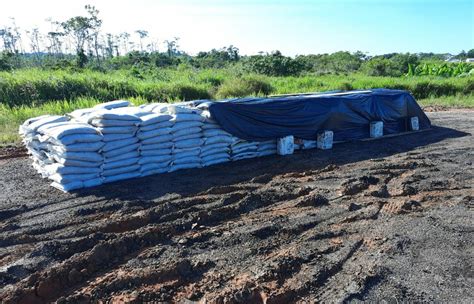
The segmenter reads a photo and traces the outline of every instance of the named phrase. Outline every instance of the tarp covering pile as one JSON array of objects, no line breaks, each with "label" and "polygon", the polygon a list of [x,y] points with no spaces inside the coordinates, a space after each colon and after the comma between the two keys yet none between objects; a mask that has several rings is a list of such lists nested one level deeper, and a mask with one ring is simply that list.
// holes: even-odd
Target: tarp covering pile
[{"label": "tarp covering pile", "polygon": [[52,186],[65,191],[94,186],[109,182],[190,168],[197,168],[225,162],[269,155],[277,153],[277,139],[293,134],[295,150],[315,148],[317,133],[323,130],[333,130],[335,140],[349,140],[369,137],[369,125],[371,121],[384,121],[384,135],[409,131],[408,122],[410,117],[418,117],[420,129],[428,129],[431,123],[411,95],[403,91],[379,89],[368,92],[290,96],[274,98],[255,98],[237,99],[218,102],[200,101],[172,104],[155,103],[136,107],[122,100],[100,104],[92,108],[77,110],[65,116],[45,115],[27,120],[19,129],[32,160],[34,168],[43,176],[52,180]]},{"label": "tarp covering pile", "polygon": [[328,94],[316,94],[270,98],[244,98],[212,103],[209,107],[211,115],[223,129],[239,138],[251,141],[263,141],[292,135],[297,138],[309,140],[315,140],[317,132],[324,130],[330,130],[334,132],[334,141],[342,141],[369,138],[369,125],[371,121],[384,121],[384,134],[394,134],[409,131],[408,124],[408,118],[418,116],[420,129],[430,128],[430,121],[412,96],[407,91],[382,89],[368,91]]}]

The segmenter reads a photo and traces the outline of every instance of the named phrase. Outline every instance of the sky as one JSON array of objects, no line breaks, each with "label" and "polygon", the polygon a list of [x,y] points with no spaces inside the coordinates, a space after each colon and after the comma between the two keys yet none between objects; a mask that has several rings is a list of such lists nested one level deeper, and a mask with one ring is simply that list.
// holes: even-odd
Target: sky
[{"label": "sky", "polygon": [[254,54],[279,50],[286,55],[329,53],[337,51],[362,51],[372,55],[396,52],[428,52],[457,54],[462,50],[474,49],[474,0],[312,0],[286,0],[277,1],[255,0],[174,0],[0,0],[0,26],[12,23],[9,17],[14,17],[18,26],[24,29],[37,27],[48,32],[50,27],[45,20],[49,17],[61,21],[84,13],[84,4],[92,4],[100,11],[99,15],[103,20],[103,32],[116,33],[146,29],[152,38],[162,42],[173,37],[179,37],[179,48],[190,54],[230,45],[238,46],[241,54]]}]

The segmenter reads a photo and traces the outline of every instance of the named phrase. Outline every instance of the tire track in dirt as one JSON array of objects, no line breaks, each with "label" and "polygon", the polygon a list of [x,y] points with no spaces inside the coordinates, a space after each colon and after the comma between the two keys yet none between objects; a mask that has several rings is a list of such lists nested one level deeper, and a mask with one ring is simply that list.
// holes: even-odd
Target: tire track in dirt
[{"label": "tire track in dirt", "polygon": [[[121,301],[138,303],[148,301],[180,302],[187,300],[204,303],[256,303],[339,302],[355,300],[385,300],[394,289],[404,301],[460,299],[458,295],[470,295],[464,288],[446,283],[454,293],[447,296],[429,295],[402,281],[394,281],[402,270],[392,262],[410,257],[414,246],[420,246],[413,239],[418,232],[440,229],[456,238],[461,251],[472,243],[472,229],[449,223],[462,220],[447,213],[448,223],[432,214],[444,208],[472,214],[472,166],[471,137],[448,130],[437,130],[441,133],[428,131],[423,134],[377,141],[336,145],[332,151],[307,151],[283,158],[272,157],[218,167],[154,177],[145,180],[164,187],[157,188],[138,180],[109,185],[70,195],[50,193],[47,185],[30,176],[18,175],[11,181],[0,177],[0,182],[12,191],[12,196],[0,209],[0,262],[0,298],[7,303],[43,303],[53,301],[65,303]],[[26,161],[18,159],[0,167],[4,172],[31,172]],[[413,266],[423,283],[423,262]],[[32,185],[31,191],[15,190],[17,180],[22,185]],[[459,126],[469,129],[469,124],[459,122]],[[466,261],[460,250],[460,261]]]}]

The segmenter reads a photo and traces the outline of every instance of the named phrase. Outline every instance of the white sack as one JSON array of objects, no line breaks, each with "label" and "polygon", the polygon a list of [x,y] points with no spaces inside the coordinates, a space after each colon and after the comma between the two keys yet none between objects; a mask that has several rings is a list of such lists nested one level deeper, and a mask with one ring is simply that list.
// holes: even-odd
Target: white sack
[{"label": "white sack", "polygon": [[143,142],[140,149],[141,151],[152,150],[157,150],[171,148],[173,147],[173,142],[169,141],[167,142],[158,143],[152,144],[143,144]]},{"label": "white sack", "polygon": [[131,134],[135,134],[138,129],[138,127],[134,126],[120,126],[116,127],[98,127],[97,130],[98,130],[103,134],[122,134],[126,133]]},{"label": "white sack", "polygon": [[138,163],[138,162],[140,158],[138,157],[131,157],[133,158],[129,158],[110,162],[106,162],[102,165],[102,169],[104,170],[108,170],[120,167],[123,167],[132,165]]},{"label": "white sack", "polygon": [[196,127],[200,127],[202,126],[202,122],[196,121],[185,121],[183,122],[179,122],[174,124],[171,128],[171,132],[174,133],[180,130],[185,129]]},{"label": "white sack", "polygon": [[140,117],[141,121],[141,126],[148,126],[154,124],[162,123],[165,122],[169,122],[172,118],[172,116],[170,115],[164,114],[160,114],[152,113],[154,114],[150,114],[143,116]]},{"label": "white sack", "polygon": [[219,143],[223,143],[229,145],[233,142],[233,141],[232,137],[226,136],[212,136],[214,137],[205,138],[205,145],[210,145]]},{"label": "white sack", "polygon": [[140,165],[138,164],[133,165],[120,167],[115,168],[106,170],[103,171],[102,176],[106,177],[108,176],[112,176],[129,172],[137,171],[140,169]]},{"label": "white sack", "polygon": [[140,127],[140,131],[148,131],[163,128],[168,128],[173,126],[174,124],[173,122],[169,121],[163,121],[165,122],[155,123],[156,124],[142,125]]},{"label": "white sack", "polygon": [[104,163],[109,162],[113,162],[126,159],[138,157],[140,156],[139,151],[135,150],[130,152],[118,155],[113,157],[107,158],[104,159]]},{"label": "white sack", "polygon": [[130,137],[130,138],[123,139],[121,140],[111,141],[104,144],[102,148],[102,151],[105,152],[113,150],[124,147],[125,146],[132,145],[138,142],[139,141],[138,138],[134,137]]},{"label": "white sack", "polygon": [[68,135],[63,137],[59,139],[52,138],[46,135],[40,137],[40,141],[45,141],[60,145],[69,145],[81,143],[89,143],[98,142],[102,141],[103,137],[102,135],[98,134],[75,134],[71,135]]},{"label": "white sack", "polygon": [[137,137],[141,140],[144,140],[149,138],[156,137],[161,135],[165,135],[170,134],[171,130],[171,128],[159,128],[161,129],[157,129],[149,131],[140,131],[137,133]]},{"label": "white sack", "polygon": [[198,147],[202,146],[203,142],[203,140],[199,138],[195,139],[190,139],[178,141],[174,143],[175,148],[187,148]]},{"label": "white sack", "polygon": [[117,108],[126,107],[130,106],[132,104],[128,101],[124,100],[115,100],[113,101],[107,102],[98,104],[93,107],[95,109],[105,109],[109,110]]},{"label": "white sack", "polygon": [[141,156],[152,156],[165,155],[169,155],[172,153],[172,149],[170,148],[166,149],[162,149],[156,150],[155,149],[151,150],[142,150],[141,152]]},{"label": "white sack", "polygon": [[141,176],[141,173],[137,171],[138,172],[133,172],[125,173],[117,175],[104,177],[103,179],[103,183],[109,183],[121,180],[136,178]]},{"label": "white sack", "polygon": [[138,162],[140,165],[151,163],[166,163],[171,161],[172,160],[172,156],[170,155],[160,155],[158,156],[145,156],[140,158]]},{"label": "white sack", "polygon": [[103,153],[104,157],[109,158],[114,157],[121,154],[130,152],[131,151],[138,151],[138,150],[140,146],[139,142],[134,144],[128,145],[120,148],[108,151]]},{"label": "white sack", "polygon": [[104,142],[98,141],[96,142],[83,143],[79,143],[68,145],[66,145],[60,144],[61,145],[48,143],[44,146],[49,150],[51,150],[59,152],[64,152],[68,151],[73,152],[86,152],[99,151],[104,146]]},{"label": "white sack", "polygon": [[177,142],[182,141],[193,139],[200,139],[202,138],[202,134],[200,133],[191,133],[191,134],[179,136],[180,137],[175,137],[173,138],[173,142]]},{"label": "white sack", "polygon": [[173,130],[173,135],[174,137],[178,137],[188,135],[198,133],[201,137],[201,128],[199,127],[191,127],[189,128],[183,129],[176,131],[177,130]]},{"label": "white sack", "polygon": [[167,142],[171,142],[173,140],[173,136],[169,134],[167,135],[162,135],[146,139],[142,141],[142,145],[155,144]]},{"label": "white sack", "polygon": [[103,135],[103,141],[107,143],[108,142],[116,141],[125,139],[132,138],[135,136],[133,133],[117,133],[113,134],[113,133],[111,134],[107,134]]}]

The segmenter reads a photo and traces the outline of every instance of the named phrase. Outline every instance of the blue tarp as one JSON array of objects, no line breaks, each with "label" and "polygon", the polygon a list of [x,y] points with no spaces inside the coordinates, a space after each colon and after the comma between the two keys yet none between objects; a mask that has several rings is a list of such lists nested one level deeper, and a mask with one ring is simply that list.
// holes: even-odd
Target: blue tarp
[{"label": "blue tarp", "polygon": [[418,116],[420,130],[430,128],[431,122],[412,96],[408,92],[400,90],[374,89],[369,91],[359,91],[325,94],[312,94],[280,97],[260,98],[243,98],[210,103],[209,108],[212,118],[218,122],[224,130],[242,139],[254,141],[263,141],[292,135],[298,138],[312,140],[316,139],[317,133],[322,130],[333,130],[335,141],[343,141],[369,138],[369,126],[371,121],[384,121],[384,135],[393,134],[409,131],[409,117]]}]

